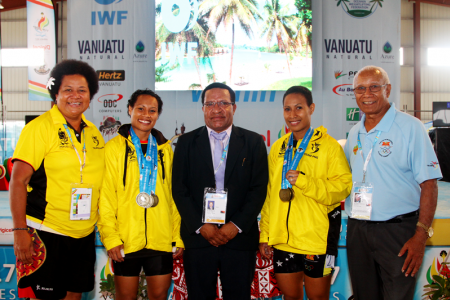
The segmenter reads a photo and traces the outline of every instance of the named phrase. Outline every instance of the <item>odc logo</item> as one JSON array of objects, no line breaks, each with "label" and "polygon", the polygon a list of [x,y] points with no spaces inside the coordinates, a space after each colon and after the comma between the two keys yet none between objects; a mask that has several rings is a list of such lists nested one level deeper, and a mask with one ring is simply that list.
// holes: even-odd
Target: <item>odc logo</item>
[{"label": "odc logo", "polygon": [[[183,31],[186,27],[186,30],[191,30],[196,22],[198,15],[198,4],[197,0],[162,0],[161,14],[163,21],[165,27],[170,31],[176,33]],[[174,7],[178,7],[179,13],[175,16],[173,12]],[[191,11],[193,12],[193,18],[191,24],[188,24],[191,16]]]}]

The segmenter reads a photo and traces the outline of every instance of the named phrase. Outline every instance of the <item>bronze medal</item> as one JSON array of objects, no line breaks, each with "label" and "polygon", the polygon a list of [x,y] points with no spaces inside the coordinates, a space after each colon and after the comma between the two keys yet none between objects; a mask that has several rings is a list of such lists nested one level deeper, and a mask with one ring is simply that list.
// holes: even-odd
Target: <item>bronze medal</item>
[{"label": "bronze medal", "polygon": [[155,194],[150,195],[153,197],[153,205],[150,207],[156,207],[158,205],[159,201],[159,199],[157,195]]},{"label": "bronze medal", "polygon": [[281,189],[279,193],[279,198],[280,196],[281,201],[286,202],[287,202],[293,199],[294,195],[294,192],[292,188],[289,188],[285,189]]}]

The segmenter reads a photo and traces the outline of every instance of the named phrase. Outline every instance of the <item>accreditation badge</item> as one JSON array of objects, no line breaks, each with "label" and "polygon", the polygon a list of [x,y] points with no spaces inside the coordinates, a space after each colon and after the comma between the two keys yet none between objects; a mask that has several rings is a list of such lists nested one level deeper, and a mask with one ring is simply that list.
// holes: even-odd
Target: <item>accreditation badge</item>
[{"label": "accreditation badge", "polygon": [[221,224],[225,224],[227,204],[227,189],[221,190],[217,190],[214,188],[205,188],[204,192],[203,207],[203,213],[202,222],[205,223]]},{"label": "accreditation badge", "polygon": [[70,204],[70,220],[88,220],[90,219],[93,191],[94,185],[86,183],[73,183],[69,186],[71,187]]},{"label": "accreditation badge", "polygon": [[373,193],[373,185],[368,182],[354,182],[351,195],[351,218],[365,220],[371,220],[372,205]]}]

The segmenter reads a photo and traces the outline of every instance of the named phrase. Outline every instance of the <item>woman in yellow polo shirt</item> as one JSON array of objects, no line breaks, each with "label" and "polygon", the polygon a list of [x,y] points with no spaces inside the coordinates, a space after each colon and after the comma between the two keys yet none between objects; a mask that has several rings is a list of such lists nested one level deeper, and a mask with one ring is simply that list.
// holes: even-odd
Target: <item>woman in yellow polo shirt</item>
[{"label": "woman in yellow polo shirt", "polygon": [[180,257],[183,249],[179,248],[172,256],[173,243],[175,247],[184,247],[180,235],[180,216],[172,198],[172,189],[171,185],[173,153],[170,142],[154,127],[162,110],[163,103],[159,96],[150,90],[136,90],[128,101],[128,113],[131,117],[131,123],[121,126],[117,136],[108,142],[105,148],[105,172],[100,199],[100,217],[98,225],[102,241],[108,252],[109,257],[113,260],[116,299],[136,299],[141,269],[143,268],[146,276],[148,296],[149,300],[165,300],[170,286],[173,266],[173,257]]},{"label": "woman in yellow polo shirt", "polygon": [[[25,126],[21,134],[13,156],[14,163],[10,185],[10,204],[14,227],[14,251],[17,258],[18,294],[20,298],[57,299],[80,299],[82,292],[91,291],[94,287],[95,241],[94,227],[98,217],[98,199],[104,167],[104,141],[96,126],[84,118],[83,113],[98,90],[98,81],[96,71],[86,63],[73,60],[66,60],[53,67],[47,86],[51,97],[56,103],[51,109]],[[61,270],[71,270],[60,277]]]},{"label": "woman in yellow polo shirt", "polygon": [[341,221],[340,201],[346,198],[350,192],[352,184],[350,170],[344,153],[337,141],[327,134],[327,130],[322,125],[316,129],[311,129],[311,117],[315,108],[310,91],[306,87],[294,86],[287,90],[283,98],[284,119],[291,132],[282,137],[273,144],[268,158],[269,166],[269,180],[267,196],[261,213],[260,230],[260,250],[263,257],[270,259],[273,251],[274,270],[278,285],[286,300],[303,299],[303,281],[308,299],[329,299],[331,276],[337,251]]}]

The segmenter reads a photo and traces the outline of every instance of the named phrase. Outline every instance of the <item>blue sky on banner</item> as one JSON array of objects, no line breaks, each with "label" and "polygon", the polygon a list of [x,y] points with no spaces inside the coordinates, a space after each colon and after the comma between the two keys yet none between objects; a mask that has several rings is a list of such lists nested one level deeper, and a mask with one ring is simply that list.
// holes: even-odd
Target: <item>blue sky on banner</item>
[{"label": "blue sky on banner", "polygon": [[[250,40],[243,30],[235,30],[235,45],[250,45],[258,47],[263,47],[267,46],[267,42],[265,37],[261,38],[259,32],[255,31],[252,39]],[[231,29],[227,30],[222,23],[218,28],[216,34],[216,41],[217,43],[226,45],[231,43],[230,37]],[[288,10],[290,14],[295,14],[297,11],[294,4],[296,0],[280,0],[280,3],[283,8]],[[267,0],[256,0],[258,4],[258,9],[264,19],[265,15],[263,8]],[[273,45],[277,42],[276,39],[272,39],[271,45]],[[160,4],[163,0],[156,0],[156,5]],[[240,25],[236,25],[236,29],[240,29]],[[197,0],[200,5],[203,0]],[[180,1],[182,0],[172,0],[172,2]],[[107,1],[105,0],[97,0],[100,1]]]}]

